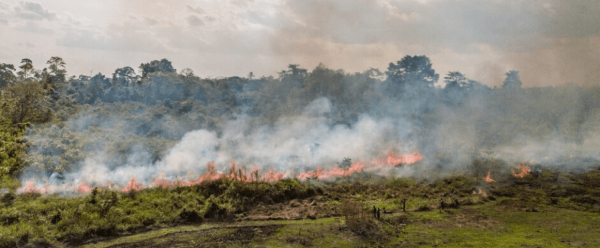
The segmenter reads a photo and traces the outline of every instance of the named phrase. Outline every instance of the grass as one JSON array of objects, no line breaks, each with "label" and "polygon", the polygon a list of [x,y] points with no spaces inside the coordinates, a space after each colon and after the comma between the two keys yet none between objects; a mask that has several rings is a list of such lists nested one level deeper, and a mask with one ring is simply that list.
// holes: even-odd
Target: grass
[{"label": "grass", "polygon": [[[598,188],[594,181],[600,175],[600,170],[593,169],[583,175],[567,175],[559,188],[551,179],[552,175],[509,180],[487,185],[483,185],[465,176],[457,176],[431,182],[419,182],[412,179],[375,179],[359,182],[303,182],[295,180],[286,180],[276,183],[244,183],[228,180],[220,180],[192,187],[156,188],[126,193],[104,190],[100,190],[84,196],[68,196],[28,194],[3,197],[0,209],[0,248],[26,245],[59,247],[85,244],[89,247],[128,246],[158,244],[165,246],[202,246],[206,244],[225,247],[297,247],[304,246],[327,247],[369,247],[398,245],[412,247],[533,247],[600,246],[600,217],[598,213]],[[287,220],[266,220],[269,215],[284,211],[316,212],[317,219]],[[394,212],[382,215],[383,221],[375,221],[372,216],[372,206]],[[448,204],[454,199],[460,200],[460,208],[439,209],[440,197]],[[473,189],[478,187],[489,195],[473,194]],[[407,212],[402,212],[402,199],[407,199],[406,206]],[[253,221],[252,214],[266,216]]]},{"label": "grass", "polygon": [[586,245],[593,247],[600,245],[600,241],[597,222],[599,218],[597,215],[578,211],[556,208],[550,208],[545,212],[497,211],[497,201],[479,206],[470,207],[467,209],[477,211],[473,213],[486,217],[483,219],[475,218],[469,222],[458,222],[449,215],[442,220],[434,222],[425,222],[413,225],[408,225],[403,235],[391,243],[397,244],[417,244],[423,247],[543,247],[568,247]]},{"label": "grass", "polygon": [[[539,212],[507,211],[498,210],[501,201],[492,201],[482,204],[443,212],[435,211],[414,212],[395,214],[394,217],[405,216],[408,224],[404,225],[400,233],[392,234],[391,224],[380,222],[381,227],[392,236],[389,241],[380,243],[359,237],[344,228],[345,224],[342,218],[326,218],[315,220],[277,221],[258,221],[230,224],[204,224],[197,226],[184,226],[157,230],[96,244],[91,244],[83,247],[101,248],[119,244],[125,244],[151,240],[158,244],[168,234],[177,234],[178,240],[197,240],[198,235],[204,237],[203,242],[208,243],[214,242],[213,237],[234,234],[239,227],[254,226],[279,225],[278,230],[267,237],[243,242],[232,241],[223,247],[234,247],[244,244],[248,247],[300,247],[304,246],[323,247],[369,247],[379,245],[385,247],[396,245],[407,247],[562,247],[584,246],[593,247],[600,245],[599,231],[598,225],[600,217],[593,213],[550,207]],[[219,232],[207,231],[217,227],[224,228]]]}]

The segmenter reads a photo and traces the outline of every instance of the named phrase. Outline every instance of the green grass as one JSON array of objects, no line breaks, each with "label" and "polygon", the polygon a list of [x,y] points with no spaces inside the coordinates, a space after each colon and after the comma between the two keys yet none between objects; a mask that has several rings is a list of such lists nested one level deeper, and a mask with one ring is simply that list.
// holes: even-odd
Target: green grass
[{"label": "green grass", "polygon": [[[167,244],[191,244],[195,242],[216,242],[224,246],[250,246],[295,247],[307,244],[318,247],[366,245],[453,246],[494,247],[539,246],[599,245],[600,229],[597,205],[593,204],[597,190],[589,180],[596,179],[600,170],[592,170],[586,177],[573,175],[573,182],[555,188],[544,177],[524,179],[489,185],[488,194],[496,195],[495,200],[472,192],[475,182],[463,176],[426,183],[417,182],[411,179],[391,179],[360,182],[321,183],[286,180],[276,183],[247,184],[228,180],[220,180],[192,187],[154,188],[128,193],[101,190],[84,196],[66,196],[26,194],[2,199],[0,206],[0,246],[9,246],[31,244],[48,244],[52,246],[77,245],[85,242],[107,240],[92,246],[100,247],[124,243],[163,242]],[[249,213],[254,207],[275,204],[286,207],[290,200],[310,198],[304,202],[316,202],[321,209],[317,220],[253,221],[199,224],[204,218],[220,221],[231,220]],[[359,215],[370,217],[373,206],[390,210],[394,214],[383,214],[384,222],[359,222],[357,230],[347,227],[343,217],[322,218],[335,210],[338,214],[348,210],[348,204],[358,206]],[[440,196],[448,203],[455,197],[461,202],[461,208],[438,211]],[[265,226],[277,224],[277,229],[266,229],[268,235],[242,228],[252,226]],[[226,242],[229,236],[239,236],[238,231],[253,236],[245,240]],[[401,211],[401,199],[407,199],[407,214]],[[374,228],[370,234],[359,234],[361,229],[370,226]],[[584,192],[579,196],[570,194],[571,191]],[[206,232],[204,239],[196,237],[202,232]],[[549,196],[558,200],[551,204]]]},{"label": "green grass", "polygon": [[[112,245],[139,242],[144,240],[161,241],[161,235],[179,233],[178,240],[199,240],[196,236],[202,236],[202,230],[218,227],[235,227],[270,225],[282,225],[276,232],[265,239],[254,240],[244,245],[248,247],[304,247],[301,242],[314,247],[357,247],[361,245],[368,247],[380,245],[385,247],[396,245],[407,247],[566,247],[586,245],[591,248],[600,245],[599,226],[600,217],[593,213],[550,207],[537,212],[499,210],[499,201],[493,201],[484,204],[446,211],[441,213],[437,210],[396,214],[394,216],[405,216],[408,222],[399,234],[392,233],[392,224],[378,222],[382,229],[388,231],[392,237],[386,242],[366,239],[343,228],[345,224],[342,218],[326,218],[315,220],[281,221],[256,221],[232,224],[217,224],[168,228],[85,246],[96,248],[107,247]],[[212,232],[203,239],[207,242],[214,236],[232,233],[234,229],[226,229],[219,233]],[[224,247],[235,247],[241,244],[233,242]],[[462,220],[462,215],[467,215]]]}]

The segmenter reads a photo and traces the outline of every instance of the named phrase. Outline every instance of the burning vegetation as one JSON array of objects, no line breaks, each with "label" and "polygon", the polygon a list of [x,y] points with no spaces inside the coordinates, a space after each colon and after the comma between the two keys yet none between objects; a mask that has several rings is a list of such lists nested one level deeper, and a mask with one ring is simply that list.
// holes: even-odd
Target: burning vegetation
[{"label": "burning vegetation", "polygon": [[495,180],[491,178],[491,173],[489,169],[488,172],[484,180],[484,181],[489,183],[496,182]]},{"label": "burning vegetation", "polygon": [[[145,184],[137,181],[133,176],[125,185],[121,187],[111,182],[106,182],[106,187],[113,189],[119,189],[123,192],[135,191],[139,191],[145,188],[158,187],[165,189],[169,187],[194,186],[206,182],[222,179],[227,179],[246,183],[259,182],[267,182],[272,183],[277,182],[283,179],[296,178],[300,180],[315,179],[334,179],[338,177],[349,177],[356,173],[360,173],[366,168],[378,168],[384,166],[390,167],[397,166],[402,164],[409,165],[417,163],[424,158],[417,152],[404,155],[399,155],[389,151],[388,154],[384,159],[374,159],[371,163],[360,162],[352,163],[349,167],[344,169],[337,166],[327,170],[322,169],[318,165],[316,170],[312,171],[303,172],[296,176],[290,176],[272,169],[263,174],[261,174],[259,169],[255,168],[248,172],[234,161],[230,161],[230,168],[228,173],[220,173],[215,170],[215,162],[209,162],[206,166],[206,172],[195,179],[185,180],[181,178],[176,178],[171,180],[164,178],[164,172],[161,172],[159,176],[154,177],[152,184]],[[69,185],[63,185],[57,186],[47,185],[37,188],[32,182],[28,182],[22,193],[35,193],[44,194],[48,193],[52,194],[57,193],[89,193],[95,187],[101,189],[105,187],[98,185],[91,185],[81,182],[74,188]]]},{"label": "burning vegetation", "polygon": [[[386,244],[404,233],[407,225],[424,225],[432,229],[441,223],[424,221],[423,216],[447,220],[456,225],[489,228],[502,224],[503,219],[490,220],[470,204],[516,212],[569,211],[599,212],[597,134],[600,117],[600,89],[573,85],[543,88],[523,88],[517,71],[508,72],[501,88],[492,88],[470,79],[458,72],[451,72],[444,78],[445,88],[437,87],[439,77],[427,56],[407,56],[390,65],[385,72],[374,69],[352,74],[320,65],[311,71],[292,64],[277,77],[256,77],[199,78],[188,70],[180,75],[167,59],[141,64],[139,76],[132,67],[119,68],[109,77],[101,74],[66,78],[65,63],[58,56],[50,61],[51,69],[33,73],[30,60],[22,63],[30,77],[9,77],[15,68],[3,64],[0,127],[1,225],[0,248],[35,244],[46,246],[77,245],[99,237],[106,238],[186,223],[199,225],[205,221],[236,221],[321,220],[330,221],[329,232],[356,237],[367,246]],[[328,246],[317,242],[320,232],[287,235],[284,242]],[[265,238],[282,226],[239,228],[236,233]],[[345,225],[333,221],[340,217],[345,218]]]},{"label": "burning vegetation", "polygon": [[524,164],[521,164],[517,165],[517,169],[518,168],[520,172],[518,173],[515,172],[515,170],[512,170],[512,175],[515,177],[522,178],[528,175],[529,175],[530,171],[531,171],[530,167]]}]

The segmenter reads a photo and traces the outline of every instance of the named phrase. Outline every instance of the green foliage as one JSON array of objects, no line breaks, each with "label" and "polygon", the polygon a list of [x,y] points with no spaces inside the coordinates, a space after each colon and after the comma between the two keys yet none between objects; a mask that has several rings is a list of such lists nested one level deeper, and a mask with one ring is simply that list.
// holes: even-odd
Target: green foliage
[{"label": "green foliage", "polygon": [[0,105],[5,107],[0,108],[0,188],[8,188],[15,189],[19,182],[11,177],[17,175],[24,165],[25,150],[28,145],[27,141],[23,137],[26,128],[29,124],[28,123],[22,124],[13,124],[10,117],[10,105],[13,103],[3,98],[0,101]]},{"label": "green foliage", "polygon": [[407,55],[396,63],[390,63],[386,72],[389,80],[396,83],[413,87],[433,87],[439,78],[439,76],[432,67],[432,64],[428,57],[424,56],[411,56]]},{"label": "green foliage", "polygon": [[316,193],[311,186],[296,180],[283,180],[277,183],[243,183],[226,179],[222,179],[191,187],[179,187],[171,189],[151,188],[136,192],[134,198],[128,193],[96,188],[88,195],[83,197],[41,196],[37,194],[12,195],[14,199],[3,199],[2,203],[11,202],[8,207],[0,208],[1,223],[0,232],[7,233],[6,242],[17,240],[26,233],[32,236],[31,232],[16,231],[15,226],[25,227],[41,232],[36,238],[65,240],[75,243],[97,236],[111,236],[120,233],[138,230],[148,226],[181,223],[201,223],[205,218],[216,219],[231,219],[235,214],[259,203],[273,203],[273,199],[280,201],[312,196]]}]

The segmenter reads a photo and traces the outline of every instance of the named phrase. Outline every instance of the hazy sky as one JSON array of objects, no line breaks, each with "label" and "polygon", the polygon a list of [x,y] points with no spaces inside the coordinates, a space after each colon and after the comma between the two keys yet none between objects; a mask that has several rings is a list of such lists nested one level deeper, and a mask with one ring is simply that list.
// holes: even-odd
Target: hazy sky
[{"label": "hazy sky", "polygon": [[231,76],[246,76],[251,70],[256,75],[274,75],[293,62],[311,70],[320,62],[333,69],[343,69],[348,72],[363,71],[371,67],[385,70],[390,62],[396,61],[407,55],[426,55],[430,57],[437,72],[441,75],[457,70],[488,85],[500,85],[506,71],[513,69],[520,71],[525,86],[559,85],[569,82],[585,85],[600,85],[600,1],[570,0],[365,0],[185,0],[176,1],[156,0],[50,0],[25,1],[0,0],[0,63],[18,64],[22,58],[31,58],[37,68],[43,68],[50,56],[60,56],[66,61],[69,74],[112,74],[116,68],[127,66],[137,68],[141,63],[164,58],[171,60],[176,69],[191,68],[200,77]]}]

